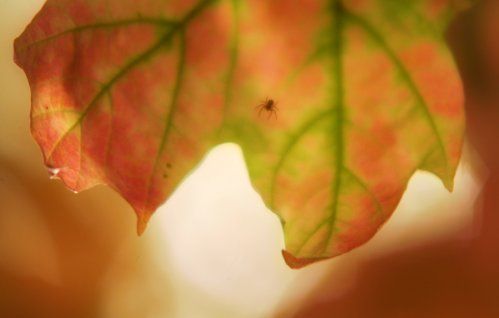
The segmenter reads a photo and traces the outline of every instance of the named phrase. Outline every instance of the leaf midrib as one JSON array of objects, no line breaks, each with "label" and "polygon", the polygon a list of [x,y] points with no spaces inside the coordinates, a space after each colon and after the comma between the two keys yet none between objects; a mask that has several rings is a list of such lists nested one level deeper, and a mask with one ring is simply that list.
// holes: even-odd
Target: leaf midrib
[{"label": "leaf midrib", "polygon": [[333,106],[336,111],[335,122],[333,126],[332,138],[336,151],[333,157],[334,175],[334,181],[331,188],[332,192],[332,207],[327,219],[328,221],[328,231],[321,254],[325,253],[328,247],[333,234],[337,218],[340,192],[342,184],[342,172],[344,164],[344,156],[345,144],[343,126],[345,116],[344,93],[344,87],[343,83],[344,79],[343,60],[343,14],[344,10],[342,5],[341,0],[333,0],[331,13],[332,17],[332,32],[333,40],[332,51],[333,65],[334,69],[333,71],[336,87],[335,86],[336,99]]}]

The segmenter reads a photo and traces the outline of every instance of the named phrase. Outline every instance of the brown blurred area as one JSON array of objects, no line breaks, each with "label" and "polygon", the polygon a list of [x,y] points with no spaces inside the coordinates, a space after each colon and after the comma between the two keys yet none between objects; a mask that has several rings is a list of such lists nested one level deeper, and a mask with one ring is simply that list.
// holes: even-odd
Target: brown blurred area
[{"label": "brown blurred area", "polygon": [[[114,297],[123,297],[123,303],[132,300],[133,308],[122,313],[119,317],[136,317],[135,313],[147,313],[147,305],[154,303],[154,297],[144,302],[145,295],[130,299],[125,295],[119,295],[118,286],[140,290],[144,293],[151,292],[151,288],[146,288],[148,281],[148,252],[133,231],[134,225],[133,215],[117,196],[104,189],[97,189],[77,197],[57,183],[51,182],[44,171],[35,171],[26,167],[23,163],[1,158],[0,163],[0,200],[1,204],[0,227],[0,317],[103,317],[109,302]],[[154,282],[164,288],[169,285],[158,276]],[[157,310],[166,302],[162,298],[159,304],[153,304]]]},{"label": "brown blurred area", "polygon": [[480,166],[485,164],[487,172],[487,179],[475,210],[475,222],[466,229],[430,242],[422,243],[416,247],[369,257],[357,265],[354,282],[339,294],[337,286],[341,278],[334,269],[296,308],[282,308],[280,317],[405,317],[499,317],[499,149],[498,145],[499,131],[499,0],[480,1],[477,6],[459,16],[451,25],[448,32],[448,40],[457,62],[465,85],[468,141],[479,156],[469,164]]}]

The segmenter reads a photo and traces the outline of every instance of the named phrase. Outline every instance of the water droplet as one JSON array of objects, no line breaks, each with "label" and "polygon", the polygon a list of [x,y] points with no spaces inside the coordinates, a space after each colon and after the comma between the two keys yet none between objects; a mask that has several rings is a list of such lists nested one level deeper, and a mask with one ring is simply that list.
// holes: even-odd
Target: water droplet
[{"label": "water droplet", "polygon": [[62,169],[58,168],[47,166],[47,170],[49,174],[50,179],[57,179],[59,178],[58,175]]}]

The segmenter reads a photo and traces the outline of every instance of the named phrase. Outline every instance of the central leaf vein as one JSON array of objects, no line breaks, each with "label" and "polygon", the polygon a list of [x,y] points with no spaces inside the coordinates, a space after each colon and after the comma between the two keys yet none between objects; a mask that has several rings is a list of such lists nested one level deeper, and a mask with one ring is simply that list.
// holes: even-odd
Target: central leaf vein
[{"label": "central leaf vein", "polygon": [[343,60],[342,56],[343,52],[343,8],[340,0],[332,1],[332,17],[333,21],[332,26],[332,31],[333,41],[332,45],[333,71],[335,83],[335,100],[333,106],[336,111],[336,116],[333,125],[333,129],[331,137],[334,144],[332,146],[336,151],[333,157],[334,176],[334,180],[332,184],[331,210],[328,219],[328,231],[326,239],[324,241],[323,254],[327,249],[333,234],[336,222],[339,204],[339,200],[342,183],[342,171],[344,163],[344,157],[345,141],[343,127],[345,115],[344,102],[344,85]]}]

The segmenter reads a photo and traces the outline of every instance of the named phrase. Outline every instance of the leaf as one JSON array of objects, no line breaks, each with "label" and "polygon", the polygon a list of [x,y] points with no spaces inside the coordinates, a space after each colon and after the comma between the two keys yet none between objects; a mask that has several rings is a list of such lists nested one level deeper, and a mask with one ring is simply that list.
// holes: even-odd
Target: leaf
[{"label": "leaf", "polygon": [[[452,2],[425,0],[405,2],[385,0],[339,1],[213,1],[112,0],[90,1],[49,0],[27,29],[15,42],[15,59],[26,73],[32,89],[32,133],[42,150],[46,164],[71,190],[80,191],[101,183],[110,185],[133,206],[139,218],[138,231],[142,233],[150,216],[213,145],[223,142],[236,142],[243,147],[254,186],[282,221],[286,243],[285,259],[292,268],[341,254],[367,241],[389,217],[397,205],[412,174],[419,168],[435,173],[450,191],[460,154],[464,126],[462,88],[452,60],[442,38],[447,22],[453,13]],[[266,98],[276,100],[277,114],[256,108]]]}]

